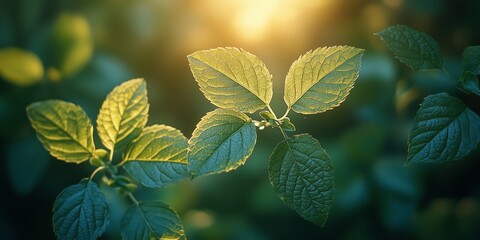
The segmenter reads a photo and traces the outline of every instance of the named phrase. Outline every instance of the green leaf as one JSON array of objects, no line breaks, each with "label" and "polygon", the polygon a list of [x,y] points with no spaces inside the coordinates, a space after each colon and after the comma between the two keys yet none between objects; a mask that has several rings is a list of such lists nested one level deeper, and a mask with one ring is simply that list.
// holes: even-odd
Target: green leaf
[{"label": "green leaf", "polygon": [[54,231],[58,239],[71,239],[84,240],[97,239],[105,230],[109,222],[109,217],[108,206],[104,195],[94,182],[84,180],[78,184],[68,187],[61,192],[54,203],[53,212],[53,225]]},{"label": "green leaf", "polygon": [[405,64],[414,70],[443,69],[443,59],[436,41],[427,34],[403,25],[398,25],[389,27],[381,32],[376,33],[392,52],[399,61]]},{"label": "green leaf", "polygon": [[277,145],[270,158],[269,167],[269,179],[279,197],[290,207],[293,209],[305,219],[324,227],[333,201],[334,191],[333,167],[330,158],[317,140],[307,134],[294,135],[293,138],[284,141]]},{"label": "green leaf", "polygon": [[252,152],[256,142],[256,129],[250,118],[242,113],[230,110],[222,109],[217,109],[206,114],[198,124],[192,135],[192,137],[189,141],[189,145],[187,157],[189,164],[189,170],[192,175],[199,175],[213,173],[227,172],[235,169],[244,164],[246,160]]},{"label": "green leaf", "polygon": [[417,113],[415,117],[415,123],[408,139],[408,155],[407,164],[416,163],[440,163],[458,160],[464,157],[477,147],[480,142],[480,117],[468,108],[465,105],[460,99],[451,96],[445,93],[440,93],[426,97]]},{"label": "green leaf", "polygon": [[218,107],[245,112],[252,113],[267,106],[272,98],[272,78],[263,62],[257,57],[241,49],[233,48],[219,48],[210,50],[198,51],[188,56],[190,67],[194,76],[206,98]]},{"label": "green leaf", "polygon": [[103,145],[112,151],[117,148],[120,149],[126,146],[127,144],[140,135],[148,119],[148,112],[149,106],[147,97],[146,82],[142,79],[133,79],[122,84],[113,89],[113,91],[109,93],[100,110],[97,120],[97,130]]},{"label": "green leaf", "polygon": [[69,13],[63,13],[55,20],[54,30],[51,43],[55,51],[53,51],[53,68],[59,71],[56,75],[60,74],[60,78],[63,76],[70,76],[78,72],[90,59],[93,53],[93,44],[89,25],[87,19],[81,15]]},{"label": "green leaf", "polygon": [[359,75],[359,71],[363,49],[346,46],[329,47],[319,48],[313,51],[309,51],[294,62],[290,68],[286,78],[285,85],[284,99],[288,107],[299,113],[308,114],[312,114],[324,112],[338,106],[344,101]]},{"label": "green leaf", "polygon": [[473,93],[480,96],[479,79],[479,77],[472,72],[470,71],[465,71],[462,75],[459,81],[457,81],[457,87],[461,90],[467,93]]},{"label": "green leaf", "polygon": [[125,161],[124,168],[132,177],[145,186],[150,187],[161,187],[165,185],[177,182],[190,176],[188,172],[186,155],[188,146],[187,139],[181,132],[174,128],[163,125],[154,125],[144,129],[141,135],[130,144],[125,150],[124,161]]},{"label": "green leaf", "polygon": [[479,80],[480,72],[480,46],[470,46],[465,49],[463,55],[463,60],[464,72],[461,77],[457,82],[457,87],[461,90],[467,93],[472,93],[476,94],[480,96]]},{"label": "green leaf", "polygon": [[81,107],[70,103],[59,100],[48,100],[46,101],[33,103],[27,107],[27,115],[33,127],[37,133],[37,137],[50,154],[60,160],[68,162],[80,163],[88,159],[92,155],[95,150],[93,139],[93,127],[88,117]]},{"label": "green leaf", "polygon": [[476,75],[480,75],[480,46],[469,46],[464,50],[463,55],[463,60],[464,70],[473,72]]},{"label": "green leaf", "polygon": [[6,80],[13,84],[20,86],[29,86],[34,84],[38,82],[42,79],[44,72],[42,63],[38,56],[31,52],[24,50],[16,48],[5,48],[0,50],[0,75]]},{"label": "green leaf", "polygon": [[139,240],[162,239],[177,239],[182,240],[186,239],[182,223],[179,217],[174,210],[164,203],[159,201],[153,202],[141,202],[130,207],[125,214],[122,220],[122,238],[126,240]]},{"label": "green leaf", "polygon": [[288,131],[296,131],[296,128],[294,124],[292,123],[291,122],[289,118],[287,116],[286,118],[282,120],[280,128],[281,127],[283,130]]}]

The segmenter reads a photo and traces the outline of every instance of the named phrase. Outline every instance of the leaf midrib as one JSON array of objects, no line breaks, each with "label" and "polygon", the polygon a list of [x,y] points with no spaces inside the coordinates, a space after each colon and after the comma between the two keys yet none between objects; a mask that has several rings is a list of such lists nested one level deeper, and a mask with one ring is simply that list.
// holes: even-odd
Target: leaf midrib
[{"label": "leaf midrib", "polygon": [[[358,54],[362,54],[360,50],[359,52],[352,56],[352,57],[345,59],[342,63],[338,65],[332,70],[320,79],[313,84],[297,98],[295,100],[292,104],[291,102],[291,108],[301,99],[303,98],[306,93],[310,91],[313,87],[319,83],[324,79],[335,71],[340,67],[342,66],[348,61],[352,59],[358,55]],[[335,53],[335,52],[327,56],[329,57]],[[302,80],[303,78],[303,71],[302,73]],[[335,85],[338,85],[338,83],[335,83]],[[336,52],[338,52],[337,50]],[[322,64],[323,66],[323,63]]]},{"label": "leaf midrib", "polygon": [[[88,150],[88,146],[85,146],[76,139],[72,137],[72,135],[67,131],[60,126],[54,121],[47,117],[44,113],[40,111],[35,111],[38,113],[43,117],[50,122],[56,127],[62,131],[60,132],[62,132],[69,137],[72,141],[76,143],[85,150],[89,153],[90,153],[92,154],[92,150],[91,152],[89,148]],[[87,143],[88,141],[88,136],[87,138]],[[34,124],[37,125],[39,124]],[[77,126],[78,128],[78,123]]]},{"label": "leaf midrib", "polygon": [[[248,92],[252,94],[259,100],[266,105],[267,103],[257,95],[257,93],[251,91],[248,87],[249,86],[245,86],[241,83],[234,80],[225,73],[221,71],[215,67],[211,66],[211,65],[206,63],[200,59],[196,57],[191,55],[191,58],[195,60],[204,64],[213,69],[222,75],[226,78],[242,87],[244,89]],[[222,61],[228,68],[233,76],[235,76],[235,75],[229,65],[223,61]],[[257,76],[255,71],[254,71],[257,78],[258,81],[258,76]]]}]

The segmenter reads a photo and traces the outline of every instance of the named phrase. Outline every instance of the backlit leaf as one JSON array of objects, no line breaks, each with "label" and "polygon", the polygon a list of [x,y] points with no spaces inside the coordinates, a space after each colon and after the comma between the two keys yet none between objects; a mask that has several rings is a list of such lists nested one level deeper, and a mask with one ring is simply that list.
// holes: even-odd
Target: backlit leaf
[{"label": "backlit leaf", "polygon": [[256,142],[256,129],[250,118],[242,113],[230,110],[222,109],[217,109],[207,113],[197,125],[189,141],[188,158],[190,174],[199,175],[213,173],[227,172],[235,169],[244,164],[246,160],[252,152]]},{"label": "backlit leaf", "polygon": [[141,202],[130,207],[124,215],[122,222],[122,238],[126,240],[140,240],[163,239],[182,240],[186,239],[182,223],[179,217],[174,210],[164,203],[159,201],[153,202]]},{"label": "backlit leaf", "polygon": [[143,185],[149,187],[161,187],[165,185],[177,182],[191,175],[188,173],[186,156],[188,144],[188,139],[179,131],[171,127],[163,125],[154,125],[144,129],[141,135],[130,144],[125,150],[124,161],[127,161],[124,165],[125,170],[134,178]]},{"label": "backlit leaf", "polygon": [[319,48],[313,51],[308,52],[293,63],[286,77],[284,99],[288,107],[299,113],[308,114],[312,114],[324,112],[338,106],[344,101],[359,75],[359,71],[363,49],[346,46],[329,47]]},{"label": "backlit leaf", "polygon": [[392,26],[387,28],[381,32],[377,33],[380,38],[393,53],[398,60],[414,70],[443,69],[443,59],[436,41],[427,34],[416,30],[407,26],[401,25],[396,26]]},{"label": "backlit leaf", "polygon": [[[52,51],[53,55],[53,67],[59,71],[60,77],[73,75],[79,71],[91,58],[93,51],[93,44],[89,25],[87,19],[81,15],[69,13],[63,13],[55,20],[54,29],[52,40],[52,48],[56,51]],[[57,80],[56,78],[52,80]]]},{"label": "backlit leaf", "polygon": [[0,75],[6,80],[13,84],[20,86],[29,86],[34,84],[38,82],[42,79],[44,72],[42,63],[40,59],[34,53],[24,50],[16,48],[6,48],[0,50]]},{"label": "backlit leaf", "polygon": [[113,151],[113,149],[122,148],[135,138],[139,136],[148,119],[148,112],[149,106],[147,97],[146,82],[142,79],[135,79],[126,82],[118,86],[109,93],[100,110],[97,120],[97,129],[100,138],[105,147]]},{"label": "backlit leaf", "polygon": [[294,135],[293,138],[284,141],[277,145],[270,158],[269,167],[269,179],[279,197],[290,207],[305,219],[321,226],[325,224],[327,218],[333,201],[334,191],[334,183],[332,163],[330,158],[317,140],[307,134]]},{"label": "backlit leaf", "polygon": [[198,51],[188,56],[190,67],[194,76],[206,98],[218,107],[251,113],[263,108],[268,105],[272,97],[272,78],[263,62],[257,57],[241,49],[233,48],[219,48],[210,50]]},{"label": "backlit leaf", "polygon": [[104,195],[94,182],[84,180],[78,184],[68,187],[61,192],[54,203],[53,212],[53,225],[54,231],[58,239],[65,239],[90,240],[97,239],[105,230],[109,222],[109,217],[108,206]]},{"label": "backlit leaf", "polygon": [[417,113],[415,117],[415,123],[408,139],[408,155],[407,164],[416,163],[439,163],[458,160],[464,157],[478,146],[480,142],[480,117],[468,108],[465,105],[460,99],[451,96],[445,93],[440,93],[426,97]]},{"label": "backlit leaf", "polygon": [[36,130],[38,138],[45,148],[49,151],[51,155],[62,161],[79,163],[85,161],[92,155],[95,150],[93,139],[93,127],[88,117],[81,107],[70,103],[58,100],[48,100],[46,101],[33,103],[27,107],[27,115],[34,129]]}]

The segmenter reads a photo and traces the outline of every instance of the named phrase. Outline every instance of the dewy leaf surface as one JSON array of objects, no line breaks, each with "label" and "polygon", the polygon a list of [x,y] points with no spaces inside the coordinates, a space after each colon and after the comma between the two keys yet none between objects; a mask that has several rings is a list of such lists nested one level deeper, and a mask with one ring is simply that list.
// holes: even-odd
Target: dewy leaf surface
[{"label": "dewy leaf surface", "polygon": [[41,81],[44,73],[42,63],[38,56],[31,52],[24,50],[16,48],[7,48],[3,49],[0,49],[0,75],[6,80],[13,84],[20,86],[29,86]]},{"label": "dewy leaf surface", "polygon": [[255,127],[250,118],[242,113],[230,110],[222,109],[217,109],[206,114],[198,124],[192,135],[192,137],[189,141],[189,147],[187,156],[189,164],[189,171],[193,176],[211,173],[227,172],[235,169],[244,164],[246,160],[252,152],[255,145],[257,136]]},{"label": "dewy leaf surface", "polygon": [[381,32],[377,33],[380,38],[393,53],[398,60],[414,70],[443,69],[443,59],[436,41],[427,34],[403,25],[398,25],[396,26],[392,26],[387,28]]},{"label": "dewy leaf surface", "polygon": [[305,219],[321,226],[325,224],[327,218],[333,201],[334,191],[334,182],[332,162],[330,158],[317,140],[307,134],[301,134],[284,141],[277,145],[270,158],[269,167],[269,179],[279,197],[289,206]]},{"label": "dewy leaf surface", "polygon": [[308,52],[293,63],[286,77],[284,99],[288,107],[299,113],[308,114],[320,113],[331,109],[339,105],[344,101],[359,75],[359,71],[363,50],[357,48],[346,46],[338,46],[334,47],[329,47],[319,48],[313,51]]},{"label": "dewy leaf surface", "polygon": [[408,144],[408,155],[407,164],[414,163],[439,163],[461,159],[477,147],[480,142],[480,117],[464,105],[462,101],[445,93],[440,93],[426,97],[417,113],[415,117],[415,123],[409,137]]},{"label": "dewy leaf surface", "polygon": [[88,181],[82,181],[81,183],[68,187],[62,191],[55,201],[53,209],[53,225],[54,231],[58,239],[62,239],[93,240],[98,238],[105,230],[109,222],[109,217],[108,206],[104,195],[94,182]]},{"label": "dewy leaf surface", "polygon": [[58,100],[49,100],[41,102],[37,102],[30,105],[26,109],[28,117],[33,127],[37,133],[37,137],[50,154],[60,160],[78,163],[82,162],[90,157],[95,150],[93,139],[93,127],[88,117],[81,107],[70,103]]},{"label": "dewy leaf surface", "polygon": [[162,125],[155,125],[145,128],[140,136],[136,139],[125,149],[124,164],[125,169],[132,177],[145,186],[150,187],[161,187],[165,185],[177,182],[190,176],[187,166],[188,164],[186,157],[188,143],[188,139],[178,130],[168,126]]},{"label": "dewy leaf surface", "polygon": [[174,210],[164,203],[159,201],[153,202],[141,202],[137,205],[136,203],[130,207],[124,215],[122,222],[122,238],[125,240],[142,240],[161,239],[182,240],[186,239],[182,223],[179,217]]},{"label": "dewy leaf surface", "polygon": [[218,107],[245,112],[252,113],[267,106],[272,98],[272,78],[263,62],[257,57],[241,49],[235,48],[219,48],[210,50],[198,51],[188,56],[190,67],[194,76],[206,98]]},{"label": "dewy leaf surface", "polygon": [[148,119],[148,112],[149,106],[147,97],[146,82],[142,79],[133,79],[118,86],[108,95],[101,108],[97,120],[97,129],[100,138],[105,147],[111,150],[124,147],[131,141],[140,135]]}]

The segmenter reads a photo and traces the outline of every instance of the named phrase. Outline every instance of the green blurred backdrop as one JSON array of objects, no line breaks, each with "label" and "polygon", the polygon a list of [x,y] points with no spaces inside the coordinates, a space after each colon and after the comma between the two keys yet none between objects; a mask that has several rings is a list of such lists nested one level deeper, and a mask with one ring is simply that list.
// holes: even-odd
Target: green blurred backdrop
[{"label": "green blurred backdrop", "polygon": [[[257,147],[245,166],[233,172],[202,177],[159,190],[141,188],[137,193],[139,199],[160,199],[169,203],[180,215],[190,239],[480,239],[480,153],[478,149],[463,161],[437,166],[403,166],[406,159],[406,141],[419,103],[428,94],[443,91],[461,97],[474,112],[480,113],[479,97],[463,95],[455,88],[455,84],[437,72],[415,73],[395,60],[378,38],[372,34],[392,25],[404,24],[428,33],[437,40],[446,59],[447,69],[455,75],[461,72],[461,53],[466,46],[480,44],[480,0],[355,0],[85,0],[0,0],[0,50],[14,47],[34,53],[41,61],[44,74],[26,85],[0,76],[0,156],[1,162],[0,239],[53,239],[51,220],[53,202],[62,189],[89,175],[93,169],[87,164],[76,165],[58,161],[49,156],[36,139],[25,113],[25,107],[31,102],[53,98],[71,101],[82,106],[94,120],[102,101],[113,87],[131,78],[146,78],[150,104],[149,124],[161,123],[177,127],[189,138],[199,118],[214,108],[201,94],[190,72],[186,56],[194,51],[225,46],[240,47],[262,58],[273,75],[274,83],[273,109],[282,113],[286,108],[282,98],[284,78],[291,63],[307,50],[329,45],[350,45],[366,49],[359,80],[343,105],[320,115],[308,116],[292,115],[298,133],[309,132],[321,142],[334,161],[336,186],[335,203],[324,229],[302,219],[279,200],[267,179],[267,166],[269,155],[281,137],[277,131],[260,131]],[[120,239],[119,220],[128,202],[105,188],[105,192],[111,204],[111,223],[103,239]]]}]

